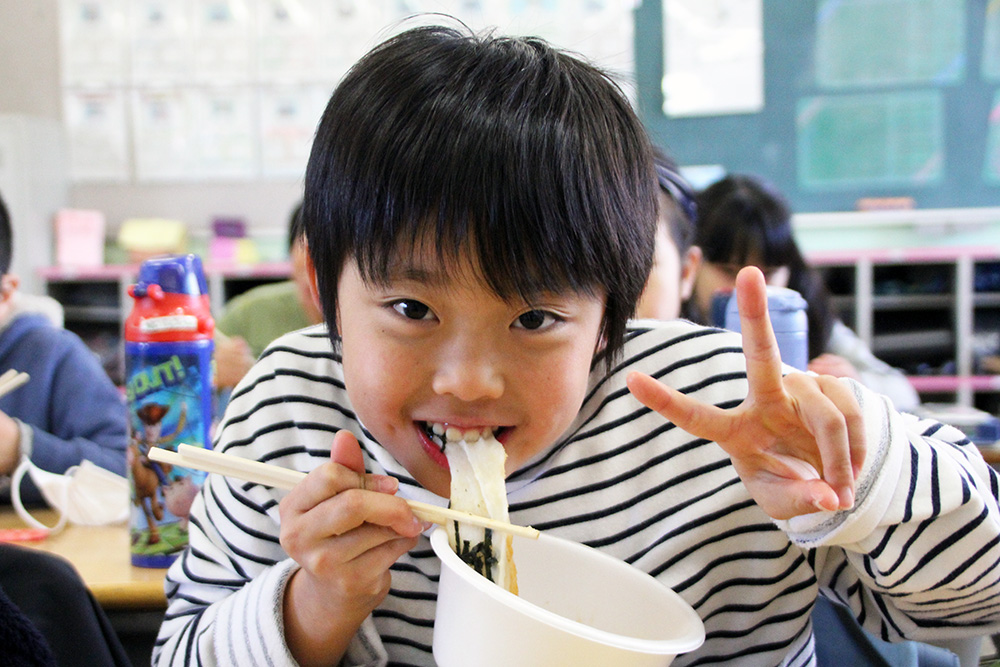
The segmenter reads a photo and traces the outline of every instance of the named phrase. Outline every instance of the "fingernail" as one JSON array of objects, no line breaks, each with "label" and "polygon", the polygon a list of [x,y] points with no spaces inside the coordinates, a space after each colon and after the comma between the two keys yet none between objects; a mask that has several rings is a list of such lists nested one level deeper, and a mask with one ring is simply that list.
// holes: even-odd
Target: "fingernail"
[{"label": "fingernail", "polygon": [[824,505],[822,499],[818,498],[813,498],[812,504],[818,511],[822,511],[824,512],[829,511],[833,511]]},{"label": "fingernail", "polygon": [[422,533],[427,531],[430,527],[434,525],[433,523],[420,519],[414,516],[412,522],[413,528],[416,533]]},{"label": "fingernail", "polygon": [[846,488],[841,490],[839,496],[841,509],[851,509],[854,505],[854,494],[852,489]]},{"label": "fingernail", "polygon": [[816,495],[812,501],[812,505],[820,511],[829,512],[837,511],[840,508],[837,506],[839,501],[832,501],[825,495]]}]

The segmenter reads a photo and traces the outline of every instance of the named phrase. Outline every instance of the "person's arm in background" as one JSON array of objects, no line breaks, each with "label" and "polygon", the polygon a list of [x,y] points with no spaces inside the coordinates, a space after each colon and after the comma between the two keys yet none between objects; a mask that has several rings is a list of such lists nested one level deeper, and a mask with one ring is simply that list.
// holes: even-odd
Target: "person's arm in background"
[{"label": "person's arm in background", "polygon": [[919,395],[902,371],[877,358],[863,341],[846,325],[838,320],[833,323],[832,331],[827,344],[827,353],[813,359],[809,364],[809,370],[819,373],[855,379],[874,391],[890,398],[898,411],[911,411],[920,405]]},{"label": "person's arm in background", "polygon": [[232,388],[238,383],[254,364],[255,358],[248,343],[241,336],[228,336],[217,329],[214,338],[215,352],[214,350],[215,369],[214,384],[217,389]]},{"label": "person's arm in background", "polygon": [[18,422],[3,412],[0,412],[0,476],[12,474],[20,459],[20,448],[21,432]]},{"label": "person's arm in background", "polygon": [[[23,386],[0,400],[0,408],[5,414],[15,418],[20,434],[17,459],[27,455],[38,466],[48,471],[60,473],[86,459],[119,475],[125,475],[127,428],[126,409],[122,395],[111,381],[93,353],[76,335],[66,331],[46,327],[28,334],[4,360],[13,367],[28,373],[32,378]],[[26,481],[22,496],[28,501],[40,498],[34,488]]]}]

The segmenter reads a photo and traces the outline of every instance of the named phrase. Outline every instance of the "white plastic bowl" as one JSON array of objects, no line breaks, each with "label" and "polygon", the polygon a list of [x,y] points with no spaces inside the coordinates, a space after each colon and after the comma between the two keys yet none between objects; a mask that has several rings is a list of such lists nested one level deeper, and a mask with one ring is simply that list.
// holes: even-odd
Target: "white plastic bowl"
[{"label": "white plastic bowl", "polygon": [[444,527],[431,533],[431,545],[442,562],[432,652],[439,667],[475,666],[480,667],[549,667],[553,665],[662,667],[670,664],[677,655],[697,649],[704,641],[704,627],[696,612],[677,594],[646,573],[601,551],[543,533],[538,540],[514,537],[514,559],[517,570],[519,594],[515,596],[475,572],[451,550]]}]

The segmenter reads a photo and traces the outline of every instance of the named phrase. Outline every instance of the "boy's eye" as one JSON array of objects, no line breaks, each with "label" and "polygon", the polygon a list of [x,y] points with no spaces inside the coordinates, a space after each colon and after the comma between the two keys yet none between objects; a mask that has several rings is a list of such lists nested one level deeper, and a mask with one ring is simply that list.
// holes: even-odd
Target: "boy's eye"
[{"label": "boy's eye", "polygon": [[516,323],[519,327],[529,330],[537,330],[549,325],[556,321],[556,317],[552,313],[542,310],[537,310],[528,311],[518,316]]},{"label": "boy's eye", "polygon": [[417,320],[424,320],[430,314],[430,310],[428,306],[418,301],[409,299],[403,299],[392,304],[393,309],[408,319]]}]

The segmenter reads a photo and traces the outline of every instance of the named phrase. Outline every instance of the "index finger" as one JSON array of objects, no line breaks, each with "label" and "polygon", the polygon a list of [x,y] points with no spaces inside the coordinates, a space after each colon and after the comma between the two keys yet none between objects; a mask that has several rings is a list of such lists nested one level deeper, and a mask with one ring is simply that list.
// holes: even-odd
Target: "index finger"
[{"label": "index finger", "polygon": [[739,271],[736,282],[737,299],[744,354],[746,358],[749,395],[760,399],[784,394],[782,381],[782,365],[779,348],[769,317],[767,298],[767,286],[762,272],[756,266],[747,266]]}]

